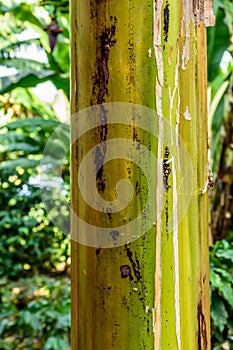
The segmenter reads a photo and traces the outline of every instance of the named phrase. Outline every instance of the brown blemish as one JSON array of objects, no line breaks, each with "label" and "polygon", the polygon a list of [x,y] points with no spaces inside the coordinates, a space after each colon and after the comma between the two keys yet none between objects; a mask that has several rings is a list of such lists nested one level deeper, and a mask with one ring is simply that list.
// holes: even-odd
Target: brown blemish
[{"label": "brown blemish", "polygon": [[130,308],[129,307],[129,302],[125,296],[123,296],[121,302],[122,305],[128,312]]},{"label": "brown blemish", "polygon": [[164,186],[166,190],[167,191],[168,191],[170,187],[168,183],[169,177],[169,176],[171,172],[170,164],[166,162],[169,160],[170,152],[168,147],[166,147],[165,150],[163,164],[163,176]]},{"label": "brown blemish", "polygon": [[202,0],[193,0],[193,10],[194,16],[196,20],[196,23],[198,20],[198,22],[203,20],[204,16],[204,1]]},{"label": "brown blemish", "polygon": [[120,235],[119,231],[115,230],[114,230],[110,232],[110,236],[112,237],[113,241],[117,241],[117,239],[118,239]]},{"label": "brown blemish", "polygon": [[205,317],[202,310],[202,302],[200,301],[197,308],[197,313],[198,331],[197,336],[198,346],[198,350],[207,350],[207,344],[208,346],[207,337],[207,331]]},{"label": "brown blemish", "polygon": [[110,208],[106,208],[106,212],[108,216],[108,217],[110,221],[112,217],[112,209]]},{"label": "brown blemish", "polygon": [[204,21],[205,26],[211,26],[215,25],[215,18],[213,10],[213,0],[193,0],[192,5],[193,3],[193,8],[194,22],[196,25],[200,25],[200,21]]},{"label": "brown blemish", "polygon": [[94,159],[96,170],[96,180],[101,179],[103,172],[103,166],[104,158],[102,154],[101,149],[98,145],[95,149],[95,159]]},{"label": "brown blemish", "polygon": [[130,180],[131,176],[131,168],[127,168],[128,177]]},{"label": "brown blemish", "polygon": [[102,150],[98,145],[95,149],[95,157],[94,159],[96,171],[96,182],[97,190],[100,192],[104,192],[105,188],[105,180],[103,174],[103,170],[104,156]]},{"label": "brown blemish", "polygon": [[139,185],[139,183],[137,180],[135,188],[136,194],[137,196],[141,191],[141,189]]},{"label": "brown blemish", "polygon": [[113,23],[111,26],[107,27],[106,26],[99,37],[100,44],[99,47],[99,53],[97,56],[96,68],[97,67],[92,90],[93,97],[90,105],[97,104],[101,105],[100,108],[100,124],[98,132],[100,136],[100,140],[101,146],[96,148],[96,153],[95,157],[97,189],[100,191],[104,192],[105,188],[105,180],[103,174],[103,167],[106,150],[106,143],[108,130],[107,115],[107,111],[103,105],[102,105],[105,101],[105,95],[108,95],[108,90],[109,70],[108,63],[110,55],[110,50],[116,44],[116,39],[114,39],[116,32],[116,25],[117,21],[116,17],[111,16],[110,19]]},{"label": "brown blemish", "polygon": [[97,257],[100,253],[100,248],[97,248],[96,251],[96,252]]},{"label": "brown blemish", "polygon": [[163,27],[164,31],[164,39],[167,43],[168,39],[168,35],[169,25],[169,5],[167,2],[166,5],[164,9],[164,29]]},{"label": "brown blemish", "polygon": [[[100,52],[100,56],[97,61],[97,72],[95,76],[95,79],[93,87],[93,94],[97,96],[97,104],[101,104],[105,101],[104,97],[107,93],[108,96],[108,91],[107,87],[109,78],[109,71],[108,64],[110,53],[110,49],[116,44],[116,39],[114,39],[116,32],[116,23],[117,21],[115,17],[114,18],[114,24],[109,27],[105,27],[100,37],[100,44],[99,48]],[[113,20],[113,17],[111,16],[110,20]]]},{"label": "brown blemish", "polygon": [[101,181],[97,181],[97,188],[99,192],[104,192],[105,188],[105,184],[103,179],[99,180]]},{"label": "brown blemish", "polygon": [[137,128],[135,127],[133,127],[133,141],[139,141],[137,142],[141,141],[138,139]]},{"label": "brown blemish", "polygon": [[[163,178],[164,186],[167,193],[170,187],[169,182],[169,176],[171,172],[170,163],[168,163],[169,158],[170,156],[170,152],[168,147],[165,147],[165,151],[163,161]],[[169,211],[168,198],[166,198],[165,207],[166,225],[166,232],[170,231],[169,230],[168,224],[169,220]]]},{"label": "brown blemish", "polygon": [[129,277],[130,280],[134,279],[132,278],[131,269],[129,265],[122,265],[120,268],[121,274],[121,278],[125,278]]},{"label": "brown blemish", "polygon": [[139,261],[136,256],[134,261],[133,256],[133,254],[130,249],[129,244],[126,244],[125,247],[127,254],[127,256],[132,266],[133,270],[135,276],[138,281],[141,279],[140,268]]},{"label": "brown blemish", "polygon": [[166,231],[168,234],[169,230],[168,224],[169,220],[169,216],[168,203],[168,199],[166,199],[166,207],[165,211],[166,221]]}]

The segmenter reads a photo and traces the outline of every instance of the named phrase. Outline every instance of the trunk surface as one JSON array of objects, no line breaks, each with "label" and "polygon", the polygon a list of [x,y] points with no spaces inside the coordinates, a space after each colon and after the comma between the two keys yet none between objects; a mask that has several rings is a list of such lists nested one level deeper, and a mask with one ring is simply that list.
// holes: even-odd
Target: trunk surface
[{"label": "trunk surface", "polygon": [[[210,350],[208,244],[207,162],[206,51],[206,25],[213,25],[212,1],[177,1],[127,0],[120,2],[116,0],[71,0],[72,36],[71,74],[72,80],[72,170],[72,256],[72,350],[100,350],[104,349],[127,350]],[[88,123],[89,113],[82,123],[86,132],[81,136],[79,111],[99,104],[92,129]],[[96,172],[92,191],[91,189],[92,166],[84,165],[84,177],[80,176],[81,165],[91,149],[96,146],[93,158]],[[108,227],[110,235],[102,246],[98,238],[84,238],[95,228]],[[108,206],[102,211],[93,206],[95,189]],[[155,193],[133,232],[131,223],[143,210],[150,192]],[[124,184],[116,190],[121,179],[129,180],[134,191],[130,203],[126,202],[131,190],[124,190]],[[125,120],[114,124],[112,120],[112,112],[120,115],[119,110],[126,113]],[[118,195],[123,196],[121,210],[112,211],[111,202],[119,200]],[[119,243],[120,227],[127,225],[124,239]],[[148,120],[141,121],[138,110],[146,117],[148,110]],[[137,165],[135,159],[139,147],[141,152]],[[130,157],[124,149],[130,144]],[[108,143],[113,139],[120,139],[120,143]],[[134,113],[128,103],[136,107]],[[125,156],[119,157],[119,150]],[[83,225],[77,218],[88,224]],[[108,151],[112,158],[108,159]]]}]

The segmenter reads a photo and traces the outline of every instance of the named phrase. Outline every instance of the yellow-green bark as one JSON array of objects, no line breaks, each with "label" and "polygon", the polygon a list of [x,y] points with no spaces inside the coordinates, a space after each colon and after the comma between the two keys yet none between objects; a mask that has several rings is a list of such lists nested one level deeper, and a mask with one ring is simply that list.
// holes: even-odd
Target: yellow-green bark
[{"label": "yellow-green bark", "polygon": [[[129,223],[138,213],[145,202],[149,186],[155,186],[155,195],[163,192],[163,201],[157,196],[157,209],[162,208],[162,213],[155,225],[144,235],[128,244],[112,248],[91,247],[77,242],[78,228],[73,218],[72,224],[72,350],[110,349],[185,350],[210,350],[209,323],[208,255],[208,211],[206,185],[207,181],[206,164],[207,140],[205,24],[211,22],[211,1],[196,1],[193,8],[188,0],[176,1],[128,0],[120,2],[116,0],[71,0],[72,29],[72,54],[71,58],[72,92],[72,129],[73,136],[79,127],[75,113],[87,107],[106,102],[126,102],[141,105],[157,111],[159,124],[160,143],[155,145],[151,135],[132,125],[108,125],[106,114],[106,124],[87,133],[72,144],[72,209],[76,215],[96,227],[107,223],[113,227]],[[96,143],[100,143],[101,155],[105,156],[104,143],[108,140],[119,137],[139,142],[156,153],[158,165],[153,184],[146,184],[146,178],[136,166],[124,159],[104,164],[102,178],[96,179],[99,192],[106,201],[115,200],[115,184],[123,178],[131,181],[137,193],[133,198],[133,204],[109,220],[109,215],[100,215],[83,201],[77,184],[79,165],[87,153]],[[177,184],[182,176],[169,162],[170,153],[165,140],[175,135],[163,135],[163,130],[169,134],[169,129],[164,127],[164,120],[168,120],[179,132],[188,149],[193,167],[193,192],[190,205],[183,219],[179,223],[179,214],[186,202],[178,194]],[[175,143],[179,155],[179,142],[174,138]],[[151,160],[149,156],[146,162],[149,169]],[[86,187],[88,182],[83,179],[82,186]],[[151,210],[156,210],[153,203]],[[180,154],[181,163],[184,157]]]}]

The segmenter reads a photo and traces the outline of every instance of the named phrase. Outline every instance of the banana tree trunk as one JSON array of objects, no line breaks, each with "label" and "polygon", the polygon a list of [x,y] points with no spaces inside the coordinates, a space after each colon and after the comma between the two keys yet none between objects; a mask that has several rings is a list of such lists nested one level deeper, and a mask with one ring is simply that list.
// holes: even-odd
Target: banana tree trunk
[{"label": "banana tree trunk", "polygon": [[[107,1],[71,0],[71,23],[72,45],[71,68],[72,88],[71,92],[72,118],[71,122],[72,140],[72,196],[71,200],[72,216],[71,221],[72,243],[72,350],[110,349],[203,350],[210,349],[208,255],[207,148],[206,67],[206,41],[205,25],[213,25],[212,1],[165,0],[161,1],[143,0]],[[122,180],[127,180],[131,185],[126,187]]]}]

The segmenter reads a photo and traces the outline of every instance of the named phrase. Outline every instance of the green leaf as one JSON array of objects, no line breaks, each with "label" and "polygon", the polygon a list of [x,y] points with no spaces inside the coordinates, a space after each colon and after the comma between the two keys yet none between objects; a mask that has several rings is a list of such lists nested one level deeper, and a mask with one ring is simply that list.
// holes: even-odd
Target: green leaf
[{"label": "green leaf", "polygon": [[210,106],[209,115],[208,117],[212,120],[217,109],[223,96],[225,93],[229,85],[229,81],[227,80],[223,82],[223,83],[219,88],[212,100]]},{"label": "green leaf", "polygon": [[21,312],[21,316],[20,317],[22,322],[27,325],[31,326],[32,329],[36,331],[36,330],[40,330],[41,327],[39,322],[35,315],[26,310]]},{"label": "green leaf", "polygon": [[228,303],[233,309],[233,299],[232,284],[228,282],[221,278],[221,276],[217,273],[216,273],[212,270],[210,273],[210,278],[212,286],[213,286],[218,289],[220,296],[221,294]]},{"label": "green leaf", "polygon": [[4,134],[0,134],[0,152],[23,151],[27,152],[28,153],[35,153],[39,151],[44,149],[44,143],[39,136],[35,137],[31,137],[26,134],[20,133],[23,130],[21,129],[20,128],[19,132],[11,131],[5,132]]},{"label": "green leaf", "polygon": [[70,79],[66,74],[62,75],[56,75],[56,74],[49,79],[50,80],[53,82],[57,89],[59,89],[63,90],[67,97],[69,98],[70,94]]},{"label": "green leaf", "polygon": [[25,135],[14,132],[5,132],[4,134],[0,134],[0,144],[4,144],[6,141],[9,142],[23,142],[25,139]]},{"label": "green leaf", "polygon": [[[1,46],[0,57],[1,57],[0,62],[2,65],[6,65],[6,66],[10,65],[10,67],[15,67],[9,63],[15,61],[20,60],[22,59],[18,57],[14,54],[21,48],[25,48],[33,43],[37,44],[38,48],[38,50],[41,49],[39,39],[34,36],[32,38],[21,40],[19,40],[11,42],[7,41]],[[39,64],[41,63],[36,61],[34,61]],[[27,60],[30,61],[30,59]],[[26,60],[28,59],[23,59]]]},{"label": "green leaf", "polygon": [[13,76],[7,77],[4,78],[4,85],[2,81],[1,87],[2,86],[0,90],[0,94],[3,94],[12,90],[18,87],[23,87],[25,88],[30,87],[34,87],[40,83],[50,80],[52,81],[55,76],[56,78],[56,74],[52,71],[46,70],[48,71],[37,71],[33,70],[35,71],[27,71],[17,74]]},{"label": "green leaf", "polygon": [[214,270],[214,271],[218,273],[222,276],[221,279],[225,279],[224,280],[231,283],[232,281],[233,283],[233,276],[227,271],[222,267],[223,268],[219,268],[215,267]]},{"label": "green leaf", "polygon": [[233,290],[232,286],[228,283],[225,283],[223,284],[222,293],[225,299],[231,307],[232,310],[233,308]]},{"label": "green leaf", "polygon": [[66,329],[70,327],[71,325],[71,319],[70,314],[65,315],[61,316],[60,316],[58,320],[57,327],[59,329]]},{"label": "green leaf", "polygon": [[8,324],[9,323],[8,319],[3,319],[2,321],[1,319],[0,326],[0,335],[2,335],[4,331],[4,330]]},{"label": "green leaf", "polygon": [[211,307],[211,317],[215,325],[219,330],[221,332],[223,331],[225,326],[227,323],[228,314],[226,310],[225,306],[221,298],[217,296],[213,296],[212,298]]},{"label": "green leaf", "polygon": [[224,22],[225,14],[223,10],[219,7],[217,7],[216,12],[216,23],[214,27],[209,27],[207,31],[208,45],[208,78],[211,82],[217,75],[219,71],[219,67],[224,51],[226,51],[229,46],[230,42],[230,33],[228,27]]},{"label": "green leaf", "polygon": [[16,58],[12,58],[6,59],[1,58],[0,61],[0,65],[4,65],[5,67],[10,68],[12,67],[16,69],[20,72],[25,71],[38,71],[38,72],[42,71],[42,72],[46,69],[46,65],[45,64],[34,60],[23,58],[18,57]]},{"label": "green leaf", "polygon": [[217,257],[231,260],[233,263],[233,249],[229,249],[228,251],[222,250],[217,251],[216,254]]},{"label": "green leaf", "polygon": [[221,279],[219,275],[220,274],[215,273],[212,269],[210,272],[210,279],[212,286],[216,287],[214,288],[219,288],[219,286],[221,283]]},{"label": "green leaf", "polygon": [[11,152],[20,151],[31,154],[34,153],[36,153],[42,148],[38,146],[33,146],[27,143],[19,142],[17,143],[10,143],[7,145],[0,145],[0,154],[2,153]]},{"label": "green leaf", "polygon": [[36,167],[39,163],[40,161],[38,160],[30,159],[22,157],[17,159],[5,161],[0,163],[0,170],[6,170],[8,171],[13,170],[17,167],[24,168],[22,169],[32,168]]},{"label": "green leaf", "polygon": [[16,5],[10,9],[10,11],[15,17],[23,22],[27,21],[37,26],[42,28],[42,25],[38,18],[34,16],[32,12],[31,5],[24,3],[20,3],[22,4]]},{"label": "green leaf", "polygon": [[[53,119],[45,119],[41,117],[32,117],[34,118],[29,118],[19,119],[8,124],[7,123],[7,128],[10,130],[20,129],[24,128],[29,127],[32,129],[38,128],[41,129],[54,128],[61,124],[61,123]],[[2,128],[4,127],[6,126],[2,126]]]},{"label": "green leaf", "polygon": [[233,68],[233,63],[229,64],[228,65],[226,72],[224,72],[221,70],[217,76],[215,78],[210,84],[211,90],[211,96],[212,100],[213,98],[218,91],[222,85],[226,80],[230,79]]},{"label": "green leaf", "polygon": [[43,348],[43,350],[66,350],[70,349],[68,342],[64,340],[59,337],[49,337],[46,342]]},{"label": "green leaf", "polygon": [[63,70],[63,72],[68,73],[69,73],[70,65],[69,45],[67,45],[64,41],[63,43],[59,37],[55,47],[53,54],[56,60],[56,61]]},{"label": "green leaf", "polygon": [[227,259],[233,262],[233,242],[230,246],[229,242],[225,241],[222,241],[221,244],[215,253],[218,258],[222,258]]}]

